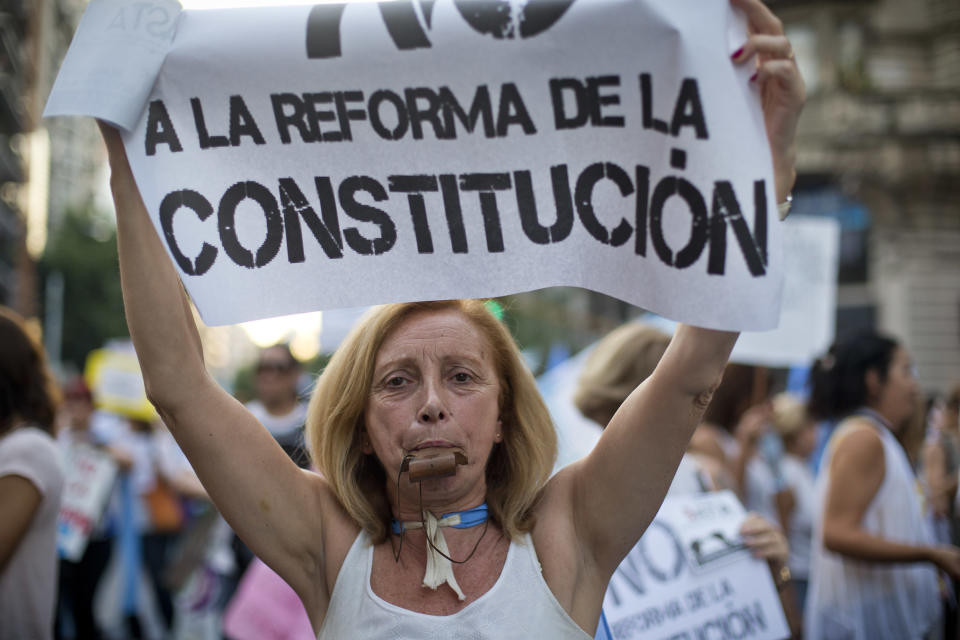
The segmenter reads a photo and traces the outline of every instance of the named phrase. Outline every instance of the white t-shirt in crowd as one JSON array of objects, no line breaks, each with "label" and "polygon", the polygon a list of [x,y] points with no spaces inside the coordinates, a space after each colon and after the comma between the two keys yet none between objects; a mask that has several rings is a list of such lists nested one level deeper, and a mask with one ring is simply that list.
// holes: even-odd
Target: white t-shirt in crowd
[{"label": "white t-shirt in crowd", "polygon": [[259,400],[253,400],[246,405],[247,409],[263,424],[274,437],[286,435],[305,425],[308,403],[298,402],[290,412],[282,415],[274,415],[269,413],[264,405]]},{"label": "white t-shirt in crowd", "polygon": [[57,579],[58,558],[56,540],[57,520],[63,486],[63,470],[58,448],[52,437],[42,430],[30,426],[15,429],[0,439],[0,477],[15,475],[22,477],[31,483],[42,496],[42,501],[29,526],[6,565],[0,572],[0,639],[21,639],[44,640],[52,637]]},{"label": "white t-shirt in crowd", "polygon": [[771,522],[779,522],[776,507],[776,495],[778,491],[778,484],[777,479],[769,463],[760,456],[755,455],[748,461],[745,472],[744,493],[744,506],[750,512],[758,513]]},{"label": "white t-shirt in crowd", "polygon": [[810,569],[810,556],[816,498],[815,478],[810,468],[805,461],[787,453],[781,460],[781,470],[786,486],[791,489],[795,500],[795,505],[791,516],[789,529],[786,533],[789,545],[789,556],[788,565],[792,575],[801,580],[808,578]]}]

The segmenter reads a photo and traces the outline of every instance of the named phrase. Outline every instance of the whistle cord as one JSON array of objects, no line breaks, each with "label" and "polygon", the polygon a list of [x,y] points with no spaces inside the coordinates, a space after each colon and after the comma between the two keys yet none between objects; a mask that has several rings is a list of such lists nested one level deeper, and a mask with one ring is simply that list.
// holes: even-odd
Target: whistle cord
[{"label": "whistle cord", "polygon": [[[483,531],[469,554],[463,560],[457,560],[451,557],[436,547],[429,534],[424,536],[430,548],[438,554],[452,563],[459,564],[463,564],[469,561],[475,554],[487,532],[489,524],[489,517],[484,517]],[[401,511],[401,505],[400,490],[399,486],[403,471],[403,466],[402,462],[408,459],[413,459],[413,456],[408,454],[401,463],[401,469],[397,475],[396,486],[398,513]],[[395,562],[399,562],[399,558],[402,551],[406,529],[401,522],[399,534],[400,538],[399,544],[394,554]],[[422,488],[422,481],[419,485],[419,493],[421,524],[423,529],[426,534],[427,530],[427,525],[424,514]]]},{"label": "whistle cord", "polygon": [[[489,518],[484,519],[484,527],[481,534],[470,553],[463,560],[456,560],[446,554],[435,546],[429,535],[425,536],[430,547],[437,553],[452,563],[459,564],[463,564],[470,560],[476,552],[488,529],[489,523]],[[424,531],[428,530],[425,519],[423,507],[422,483],[420,483],[419,491],[420,497],[420,505],[421,521]]]}]

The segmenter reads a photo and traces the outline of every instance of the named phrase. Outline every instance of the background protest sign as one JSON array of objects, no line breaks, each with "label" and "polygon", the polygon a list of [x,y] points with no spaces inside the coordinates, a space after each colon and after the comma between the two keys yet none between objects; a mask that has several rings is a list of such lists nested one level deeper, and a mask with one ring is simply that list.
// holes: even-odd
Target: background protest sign
[{"label": "background protest sign", "polygon": [[779,324],[775,330],[760,332],[744,332],[739,336],[730,361],[772,367],[806,366],[825,353],[835,338],[837,277],[839,264],[840,225],[835,219],[806,216],[790,216],[783,225],[784,276],[783,295]]},{"label": "background protest sign", "polygon": [[131,343],[111,345],[91,352],[87,357],[84,376],[94,393],[98,408],[127,417],[150,422],[158,417],[152,403],[148,400],[140,367]]},{"label": "background protest sign", "polygon": [[[221,324],[319,309],[404,300],[494,296],[556,285],[580,286],[609,294],[678,320],[725,329],[768,329],[777,322],[782,264],[769,153],[751,68],[735,68],[729,56],[746,38],[727,0],[664,3],[650,0],[399,1],[181,12],[151,94],[124,137],[129,158],[148,210],[206,323]],[[88,32],[143,29],[144,15],[114,1],[115,16],[99,25],[85,21]],[[46,115],[72,113],[55,89]],[[89,34],[78,37],[68,56],[82,56]]]},{"label": "background protest sign", "polygon": [[721,492],[667,498],[650,527],[611,578],[603,607],[613,635],[617,640],[643,639],[702,640],[718,638],[742,640],[780,640],[791,635],[766,562],[755,559],[741,544],[738,530],[746,514],[733,492]]},{"label": "background protest sign", "polygon": [[85,551],[90,534],[103,514],[118,471],[117,465],[108,453],[89,445],[73,444],[64,455],[65,482],[59,514],[57,544],[61,556],[75,562],[79,561]]}]

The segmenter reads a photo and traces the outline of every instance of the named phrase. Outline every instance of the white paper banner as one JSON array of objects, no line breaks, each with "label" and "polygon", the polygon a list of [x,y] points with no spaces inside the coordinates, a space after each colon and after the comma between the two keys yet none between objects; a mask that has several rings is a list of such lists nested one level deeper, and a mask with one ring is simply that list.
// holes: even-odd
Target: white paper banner
[{"label": "white paper banner", "polygon": [[[769,153],[752,68],[734,66],[729,55],[744,42],[744,27],[726,0],[397,0],[393,2],[182,11],[158,74],[151,59],[140,66],[157,78],[147,102],[121,111],[140,115],[123,122],[127,152],[145,203],[207,324],[222,324],[313,310],[406,300],[496,296],[555,285],[579,286],[601,291],[675,319],[715,328],[764,330],[776,326],[782,268]],[[72,58],[91,58],[84,44],[120,24],[132,33],[146,28],[127,10],[123,17],[83,22],[63,72],[83,66]],[[57,89],[78,84],[59,78],[46,115],[78,112]],[[141,43],[114,51],[113,60],[135,60],[145,46]],[[119,12],[125,4],[95,0]]]},{"label": "white paper banner", "polygon": [[837,281],[839,258],[840,226],[835,219],[804,216],[792,216],[785,221],[783,228],[784,274],[783,297],[779,324],[776,330],[761,332],[745,332],[740,335],[730,361],[774,367],[807,366],[828,350],[835,338]]},{"label": "white paper banner", "polygon": [[732,492],[713,493],[667,498],[652,524],[612,577],[604,602],[604,610],[615,640],[644,639],[700,640],[718,638],[736,638],[746,640],[779,640],[789,636],[790,632],[767,563],[754,558],[742,545],[738,531],[746,513]]},{"label": "white paper banner", "polygon": [[88,445],[78,444],[70,447],[65,455],[65,484],[58,519],[58,548],[62,557],[75,562],[79,561],[85,551],[90,534],[103,514],[114,483],[118,469],[110,454]]}]

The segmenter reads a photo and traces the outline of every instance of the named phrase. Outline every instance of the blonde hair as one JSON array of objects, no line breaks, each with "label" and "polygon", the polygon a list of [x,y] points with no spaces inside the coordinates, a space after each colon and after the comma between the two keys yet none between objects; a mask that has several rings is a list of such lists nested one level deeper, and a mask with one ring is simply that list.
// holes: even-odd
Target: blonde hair
[{"label": "blonde hair", "polygon": [[614,414],[630,393],[652,373],[670,342],[670,336],[648,325],[637,323],[630,323],[617,328],[601,340],[587,359],[581,372],[573,398],[574,403],[584,416],[605,427]]},{"label": "blonde hair", "polygon": [[551,473],[557,452],[556,434],[546,405],[508,330],[477,299],[394,304],[375,308],[353,329],[320,376],[309,406],[306,427],[306,437],[314,464],[327,480],[344,509],[377,543],[387,539],[392,514],[385,493],[388,481],[377,457],[362,453],[364,413],[370,392],[377,353],[387,337],[402,322],[415,314],[455,311],[467,318],[489,343],[500,384],[499,406],[503,440],[491,453],[486,470],[487,494],[486,499],[491,515],[510,540],[533,527],[532,508]]},{"label": "blonde hair", "polygon": [[811,422],[805,403],[792,393],[783,392],[776,395],[772,400],[772,423],[775,429],[784,440],[788,440],[796,435]]}]

